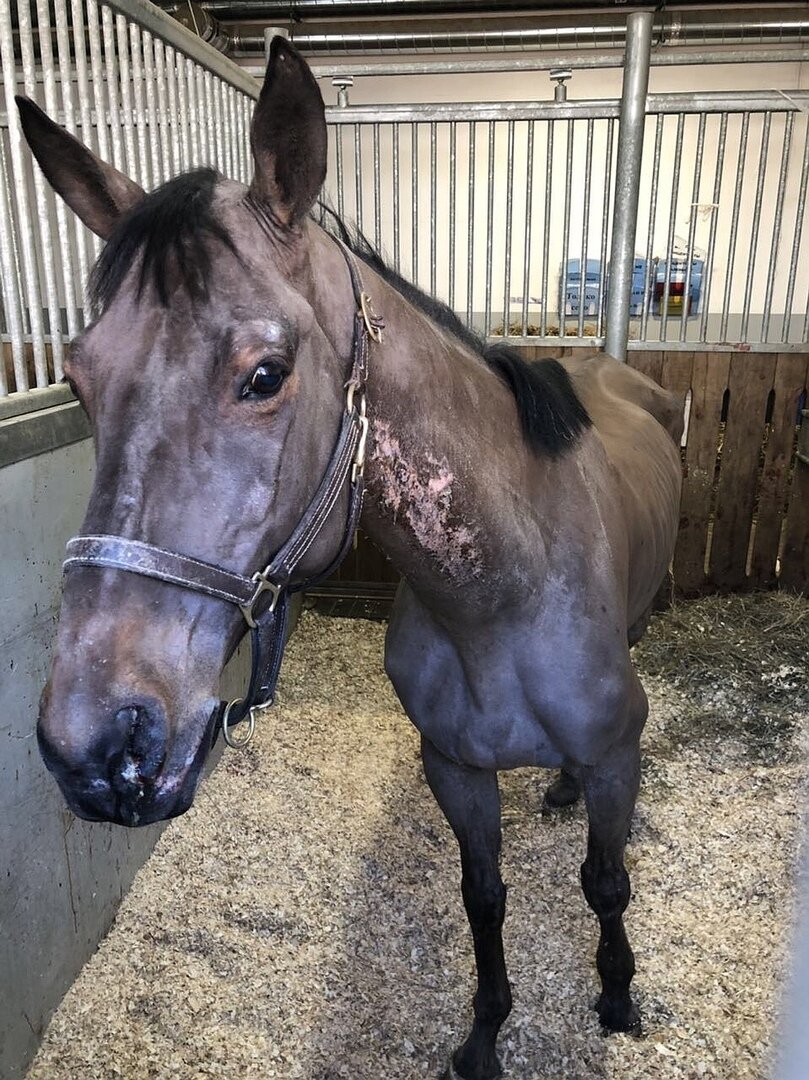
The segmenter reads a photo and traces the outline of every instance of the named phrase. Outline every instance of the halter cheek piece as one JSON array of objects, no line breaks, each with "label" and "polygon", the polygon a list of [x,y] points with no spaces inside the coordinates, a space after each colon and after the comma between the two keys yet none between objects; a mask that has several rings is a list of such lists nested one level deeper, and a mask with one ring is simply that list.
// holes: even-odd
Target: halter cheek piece
[{"label": "halter cheek piece", "polygon": [[[339,435],[323,478],[295,530],[263,570],[246,577],[212,564],[137,540],[108,535],[75,537],[68,542],[64,567],[65,572],[80,565],[123,570],[186,588],[239,607],[251,633],[251,675],[245,696],[229,702],[220,701],[210,720],[212,744],[221,728],[225,742],[234,749],[246,746],[254,733],[256,712],[273,702],[284,647],[290,596],[328,577],[347,554],[360,519],[364,489],[363,473],[368,430],[365,393],[371,340],[381,344],[384,322],[373,314],[369,297],[363,290],[358,266],[349,248],[337,241],[346,258],[356,304],[352,348],[352,362]],[[323,571],[304,581],[294,581],[295,571],[322,529],[347,482],[348,486],[348,513],[342,539],[335,557]],[[235,739],[231,728],[247,718],[249,724],[242,739]]]}]

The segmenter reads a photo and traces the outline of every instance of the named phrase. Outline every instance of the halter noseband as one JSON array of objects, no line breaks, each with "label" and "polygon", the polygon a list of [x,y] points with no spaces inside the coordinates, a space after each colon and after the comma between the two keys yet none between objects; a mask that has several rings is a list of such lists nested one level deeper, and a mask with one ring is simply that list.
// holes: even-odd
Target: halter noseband
[{"label": "halter noseband", "polygon": [[[290,596],[327,578],[345,558],[359,523],[364,495],[364,466],[368,429],[365,392],[371,340],[381,344],[384,322],[373,314],[370,298],[363,290],[359,269],[352,252],[337,239],[347,263],[356,304],[352,345],[352,360],[339,435],[322,480],[296,528],[265,568],[247,577],[206,562],[140,541],[117,536],[77,536],[67,543],[64,571],[83,565],[127,571],[186,588],[239,607],[251,633],[251,675],[245,697],[217,704],[210,721],[212,745],[221,727],[226,744],[236,749],[246,746],[254,732],[256,711],[272,704],[284,649]],[[317,538],[347,481],[349,486],[348,517],[337,554],[324,570],[305,581],[292,581],[296,569]],[[230,729],[247,717],[248,727],[242,739],[235,739]]]}]

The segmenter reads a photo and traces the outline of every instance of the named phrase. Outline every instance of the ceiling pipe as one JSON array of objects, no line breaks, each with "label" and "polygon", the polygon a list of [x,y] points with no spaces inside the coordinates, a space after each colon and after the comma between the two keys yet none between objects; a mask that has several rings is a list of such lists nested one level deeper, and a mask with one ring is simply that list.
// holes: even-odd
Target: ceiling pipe
[{"label": "ceiling pipe", "polygon": [[[313,18],[386,16],[467,13],[471,12],[544,11],[566,9],[609,9],[613,11],[621,5],[618,0],[590,0],[589,4],[578,0],[469,0],[287,0],[283,2],[266,0],[202,0],[202,6],[222,19],[229,21],[253,21],[297,22]],[[677,0],[676,4],[668,5],[670,11],[682,8],[706,8],[706,0]],[[656,7],[660,5],[637,3],[633,8]],[[738,9],[740,5],[727,2],[725,6]],[[720,8],[724,5],[720,1],[709,6]]]}]

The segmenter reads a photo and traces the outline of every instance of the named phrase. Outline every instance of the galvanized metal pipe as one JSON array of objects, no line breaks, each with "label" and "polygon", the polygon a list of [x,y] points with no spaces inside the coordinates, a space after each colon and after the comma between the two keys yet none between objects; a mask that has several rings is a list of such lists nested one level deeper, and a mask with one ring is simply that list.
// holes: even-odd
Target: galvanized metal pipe
[{"label": "galvanized metal pipe", "polygon": [[[809,120],[806,121],[804,135],[804,150],[802,162],[800,187],[796,207],[795,225],[785,301],[785,306],[781,334],[781,342],[786,343],[789,339],[793,301],[806,204],[807,184],[809,180]],[[807,305],[807,316],[809,322],[809,305]]]},{"label": "galvanized metal pipe", "polygon": [[646,253],[644,273],[643,296],[641,315],[640,334],[641,340],[646,340],[652,288],[652,268],[654,237],[657,213],[657,202],[663,133],[665,119],[664,115],[657,115],[655,127],[655,137],[648,220]]},{"label": "galvanized metal pipe", "polygon": [[682,157],[682,148],[685,116],[681,113],[677,118],[677,130],[673,160],[673,168],[669,223],[666,250],[666,266],[664,278],[664,287],[661,302],[659,341],[665,341],[667,329],[671,279],[671,268],[673,253],[677,208],[679,197],[679,187]]},{"label": "galvanized metal pipe", "polygon": [[[4,311],[10,339],[16,391],[28,390],[28,384],[25,360],[23,314],[21,304],[22,290],[19,286],[12,215],[8,189],[5,152],[2,139],[0,139],[0,258],[2,262],[2,291]],[[6,395],[9,389],[5,369],[5,362],[0,367],[0,395]]]},{"label": "galvanized metal pipe", "polygon": [[683,302],[679,337],[681,341],[685,341],[690,307],[690,293],[691,285],[697,210],[700,189],[705,136],[706,114],[701,114],[699,118],[698,133],[690,211],[690,219],[687,246]]},{"label": "galvanized metal pipe", "polygon": [[765,183],[771,123],[771,113],[764,116],[761,141],[758,174],[746,276],[741,326],[741,340],[746,340],[748,328],[752,291],[755,256],[756,256],[760,226],[762,200]]},{"label": "galvanized metal pipe", "polygon": [[648,85],[653,15],[649,12],[636,12],[629,15],[627,21],[627,44],[622,95],[617,159],[609,292],[607,299],[606,353],[625,361],[628,335],[638,197],[643,145],[645,107]]},{"label": "galvanized metal pipe", "polygon": [[[56,31],[59,77],[61,87],[65,126],[71,134],[77,134],[74,106],[70,38],[66,0],[54,0],[54,20]],[[70,214],[68,218],[70,229],[74,237],[79,269],[79,290],[83,288],[88,276],[90,249],[90,239],[88,231],[74,214]],[[78,303],[77,318],[79,322],[83,323],[83,304],[81,298]],[[77,292],[75,286],[72,294],[75,298]],[[77,295],[82,298],[80,290]]]},{"label": "galvanized metal pipe", "polygon": [[437,268],[437,237],[436,233],[437,217],[437,125],[431,122],[430,127],[430,294],[435,296],[436,290]]},{"label": "galvanized metal pipe", "polygon": [[147,190],[152,186],[152,171],[148,153],[146,111],[143,76],[142,34],[140,28],[135,23],[130,23],[129,27],[132,64],[133,92],[137,135],[139,165],[138,174],[139,183]]},{"label": "galvanized metal pipe", "polygon": [[506,190],[505,253],[504,310],[503,314],[504,324],[504,333],[506,337],[510,334],[511,286],[512,236],[513,215],[514,161],[514,151],[515,135],[514,122],[510,121],[507,127],[507,167]]},{"label": "galvanized metal pipe", "polygon": [[449,138],[449,228],[448,261],[449,294],[448,299],[450,308],[455,312],[456,302],[455,275],[456,253],[456,201],[457,197],[456,188],[457,166],[457,125],[454,121],[450,123]]},{"label": "galvanized metal pipe", "polygon": [[393,187],[393,229],[394,263],[397,273],[401,270],[400,253],[400,212],[401,208],[399,163],[400,159],[399,124],[391,125],[393,145],[392,179]]},{"label": "galvanized metal pipe", "polygon": [[604,169],[604,189],[603,193],[601,259],[599,278],[597,333],[600,337],[603,333],[606,302],[606,276],[609,227],[610,201],[612,174],[612,161],[614,149],[614,127],[615,121],[611,118],[607,122],[606,159]]},{"label": "galvanized metal pipe", "polygon": [[563,242],[562,269],[558,293],[558,309],[559,320],[558,335],[564,338],[566,325],[566,286],[569,260],[572,181],[573,144],[575,131],[573,120],[567,120],[567,129],[565,179],[563,221],[562,234]]},{"label": "galvanized metal pipe", "polygon": [[495,124],[490,121],[488,125],[488,144],[487,161],[488,173],[486,247],[485,298],[484,333],[487,337],[491,332],[492,310],[492,275],[493,253],[493,220],[494,198],[495,148]]},{"label": "galvanized metal pipe", "polygon": [[381,245],[381,199],[380,152],[380,131],[379,124],[374,124],[372,133],[373,137],[372,147],[373,151],[373,179],[374,201],[374,244],[378,251]]},{"label": "galvanized metal pipe", "polygon": [[154,38],[155,73],[159,126],[159,138],[163,177],[165,181],[172,175],[170,134],[169,127],[172,117],[169,108],[166,67],[165,44],[158,38]]},{"label": "galvanized metal pipe", "polygon": [[788,173],[794,118],[794,113],[786,115],[777,193],[774,215],[771,247],[766,289],[764,298],[762,327],[760,337],[765,342],[769,340],[770,306],[771,306],[781,234],[783,209]]},{"label": "galvanized metal pipe", "polygon": [[587,124],[585,162],[584,179],[584,198],[582,224],[580,262],[580,288],[579,311],[577,329],[578,336],[582,338],[584,329],[584,314],[586,295],[590,205],[592,160],[594,129],[594,120],[588,119]]},{"label": "galvanized metal pipe", "polygon": [[126,160],[124,171],[131,177],[138,179],[139,175],[138,159],[136,151],[132,93],[132,79],[129,50],[128,27],[124,17],[118,14],[115,19],[121,90],[121,104]]},{"label": "galvanized metal pipe", "polygon": [[419,183],[418,166],[419,133],[417,124],[412,124],[411,129],[411,181],[412,203],[411,236],[411,253],[412,279],[414,283],[418,285],[418,249],[419,243],[418,210]]},{"label": "galvanized metal pipe", "polygon": [[171,144],[171,169],[173,175],[177,175],[183,170],[182,157],[182,142],[179,128],[178,71],[176,51],[171,47],[167,47],[165,51],[165,62],[167,74],[168,90],[168,104]]},{"label": "galvanized metal pipe", "polygon": [[711,211],[711,221],[703,277],[703,305],[699,336],[701,341],[705,341],[706,337],[709,312],[718,221],[720,209],[720,201],[725,150],[728,119],[727,113],[722,113],[718,138]]},{"label": "galvanized metal pipe", "polygon": [[544,200],[544,229],[542,243],[543,256],[542,263],[541,296],[541,323],[540,332],[542,337],[547,336],[547,331],[550,237],[553,182],[554,124],[552,119],[547,125],[546,154],[546,170]]},{"label": "galvanized metal pipe", "polygon": [[475,197],[475,166],[476,126],[474,122],[469,122],[468,151],[468,180],[467,203],[468,224],[467,229],[467,325],[471,327],[473,319],[474,285],[475,218],[476,214]]},{"label": "galvanized metal pipe", "polygon": [[738,222],[742,190],[745,177],[744,171],[749,127],[750,113],[744,113],[742,119],[739,149],[737,163],[736,180],[728,246],[723,304],[720,327],[720,341],[725,342],[727,335],[727,330],[735,257],[736,244],[738,232]]},{"label": "galvanized metal pipe", "polygon": [[528,332],[528,308],[530,288],[530,276],[532,245],[533,180],[534,168],[534,151],[535,121],[528,121],[526,159],[525,212],[524,247],[521,322],[521,332],[524,337]]},{"label": "galvanized metal pipe", "polygon": [[[102,6],[101,13],[104,56],[104,75],[107,85],[109,118],[112,149],[112,161],[116,168],[122,171],[126,170],[123,147],[122,132],[122,111],[119,105],[119,83],[118,66],[115,43],[114,18],[110,9],[106,6]],[[43,52],[43,70],[46,69],[44,54],[44,41],[41,37],[40,42]]]}]

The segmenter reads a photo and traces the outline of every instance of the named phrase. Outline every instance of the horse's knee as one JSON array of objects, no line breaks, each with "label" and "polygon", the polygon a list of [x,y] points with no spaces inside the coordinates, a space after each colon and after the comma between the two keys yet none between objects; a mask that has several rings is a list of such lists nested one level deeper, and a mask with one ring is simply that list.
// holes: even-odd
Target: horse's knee
[{"label": "horse's knee", "polygon": [[489,930],[502,928],[505,914],[507,888],[499,877],[464,874],[462,881],[462,894],[469,921],[473,929]]},{"label": "horse's knee", "polygon": [[630,883],[629,876],[623,864],[609,864],[588,858],[581,866],[581,878],[582,888],[587,902],[596,915],[602,920],[618,919],[627,908],[630,898]]}]

